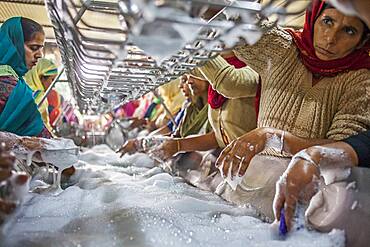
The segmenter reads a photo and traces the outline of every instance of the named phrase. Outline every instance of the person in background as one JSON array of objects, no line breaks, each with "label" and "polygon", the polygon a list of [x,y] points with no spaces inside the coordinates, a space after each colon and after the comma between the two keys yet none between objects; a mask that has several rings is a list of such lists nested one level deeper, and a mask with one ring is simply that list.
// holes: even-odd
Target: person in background
[{"label": "person in background", "polygon": [[208,107],[207,98],[208,98],[207,91],[209,83],[206,81],[188,74],[181,77],[181,82],[179,87],[186,99],[183,104],[182,107],[175,116],[173,120],[169,120],[167,124],[154,132],[152,133],[156,134],[159,133],[163,135],[170,135],[173,137],[183,137],[200,133],[204,126],[207,122],[207,111]]},{"label": "person in background", "polygon": [[[140,105],[136,110],[133,116],[132,121],[130,128],[134,128],[138,127],[143,126],[150,131],[160,128],[166,125],[168,121],[171,117],[167,111],[166,112],[163,105],[165,104],[168,110],[172,116],[176,114],[180,109],[185,98],[181,93],[179,89],[180,79],[176,79],[166,84],[162,85],[156,89],[158,94],[160,98],[156,97],[153,93],[149,93],[144,96],[140,101]],[[163,104],[161,102],[163,99]]]},{"label": "person in background", "polygon": [[33,97],[33,93],[31,89],[26,83],[23,78],[26,72],[36,65],[38,60],[42,57],[42,52],[44,45],[45,35],[41,25],[32,20],[22,17],[12,17],[4,22],[0,30],[0,123],[0,130],[14,133],[18,135],[27,136],[36,136],[51,137],[50,133],[44,125],[39,111]]},{"label": "person in background", "polygon": [[148,118],[152,117],[152,113],[154,114],[159,106],[158,107],[159,101],[154,95],[151,91],[139,99],[139,104],[136,108],[132,116],[133,117],[129,118],[130,122],[131,120],[130,129],[138,128],[139,127],[140,128],[150,123],[150,119]]},{"label": "person in background", "polygon": [[175,121],[177,123],[177,127],[173,125],[171,121],[168,122],[168,127],[171,131],[173,137],[178,137],[183,138],[190,135],[201,134],[201,132],[206,133],[210,131],[210,128],[208,120],[208,91],[209,85],[208,81],[204,80],[195,77],[190,74],[182,75],[181,81],[180,88],[184,95],[187,99],[184,103],[182,108],[176,116]]},{"label": "person in background", "polygon": [[115,110],[115,118],[119,118],[120,119],[125,117],[127,118],[131,118],[133,115],[136,109],[139,105],[139,100],[133,100],[131,101],[126,103],[122,106],[116,109]]},{"label": "person in background", "polygon": [[[58,68],[53,62],[49,60],[44,58],[40,58],[36,65],[30,70],[25,74],[24,78],[26,82],[34,92],[35,96],[35,101],[38,105],[46,93],[45,92],[49,87],[56,77],[58,73]],[[50,123],[49,114],[50,114],[48,101],[49,100],[45,99],[39,109],[44,122],[49,131],[52,131],[52,127]]]},{"label": "person in background", "polygon": [[[158,88],[158,93],[171,114],[172,114],[173,117],[181,108],[183,104],[183,103],[186,99],[179,89],[182,82],[181,83],[181,78],[178,78],[168,83],[164,84],[159,87]],[[155,118],[154,116],[155,122],[155,126],[159,127],[163,126],[167,124],[171,117],[165,110],[162,104],[160,104],[160,108],[157,112]]]},{"label": "person in background", "polygon": [[[184,138],[175,138],[165,141],[157,148],[160,152],[161,159],[165,160],[180,152],[205,151],[219,148],[223,148],[233,140],[245,133],[255,128],[256,124],[256,113],[254,103],[257,85],[259,81],[259,75],[236,58],[234,57],[227,60],[246,74],[243,78],[247,77],[254,82],[254,90],[245,91],[243,83],[239,84],[239,87],[217,86],[208,80],[197,70],[192,71],[188,83],[192,83],[190,78],[195,78],[201,81],[206,81],[210,84],[208,87],[208,119],[213,130],[207,134],[191,136]],[[136,149],[132,149],[128,146],[124,145],[119,151],[125,153],[133,153]]]},{"label": "person in background", "polygon": [[[154,131],[150,134],[151,136],[158,135],[167,135],[185,137],[190,135],[199,134],[208,120],[207,115],[208,104],[207,101],[208,93],[207,95],[209,82],[190,75],[184,75],[181,79],[180,87],[186,99],[181,110],[176,115],[174,119],[176,126],[171,120],[164,126]],[[140,139],[134,139],[129,141],[117,152],[129,153],[133,153],[137,151],[143,151],[143,147],[140,146]]]}]

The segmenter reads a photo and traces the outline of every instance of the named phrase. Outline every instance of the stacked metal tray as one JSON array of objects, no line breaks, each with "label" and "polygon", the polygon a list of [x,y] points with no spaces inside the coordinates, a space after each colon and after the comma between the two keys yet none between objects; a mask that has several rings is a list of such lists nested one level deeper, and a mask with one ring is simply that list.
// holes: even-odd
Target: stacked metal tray
[{"label": "stacked metal tray", "polygon": [[56,40],[60,49],[67,76],[81,112],[105,112],[118,105],[141,96],[161,85],[175,79],[181,75],[213,58],[225,47],[231,47],[241,41],[249,43],[253,43],[257,41],[261,34],[258,20],[269,17],[277,21],[283,17],[302,13],[302,9],[287,12],[287,7],[294,1],[284,1],[277,6],[273,0],[263,6],[258,3],[250,1],[214,0],[111,0],[107,1],[79,0],[45,0],[48,12],[55,31]]}]

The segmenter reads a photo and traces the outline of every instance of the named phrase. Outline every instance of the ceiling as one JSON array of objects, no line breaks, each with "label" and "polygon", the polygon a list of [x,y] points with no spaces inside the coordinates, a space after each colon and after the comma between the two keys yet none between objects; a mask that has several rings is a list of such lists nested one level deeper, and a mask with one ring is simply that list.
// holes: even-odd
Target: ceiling
[{"label": "ceiling", "polygon": [[[7,19],[13,16],[22,16],[27,17],[36,21],[43,25],[47,39],[51,40],[55,39],[54,31],[46,10],[44,0],[0,0],[0,24],[4,22]],[[110,28],[119,28],[119,23],[115,14],[107,15],[107,13],[87,11],[84,15],[84,20],[94,26],[98,26]],[[283,23],[284,25],[292,27],[302,27],[304,19],[303,18],[304,13],[303,12],[299,14],[288,18]],[[290,11],[304,8],[310,0],[295,0],[289,7]],[[114,4],[118,2],[117,0],[104,0],[98,2],[106,2],[107,4]],[[277,0],[278,5],[283,5],[287,0]],[[75,1],[76,5],[81,6],[81,1]],[[267,0],[263,2],[268,2]]]}]

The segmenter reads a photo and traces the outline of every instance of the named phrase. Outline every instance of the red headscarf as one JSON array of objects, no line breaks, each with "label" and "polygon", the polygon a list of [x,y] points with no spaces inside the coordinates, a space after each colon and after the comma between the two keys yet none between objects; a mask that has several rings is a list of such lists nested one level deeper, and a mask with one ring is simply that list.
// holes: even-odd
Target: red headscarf
[{"label": "red headscarf", "polygon": [[[208,103],[212,109],[217,109],[222,106],[227,99],[216,91],[216,90],[213,89],[211,85],[209,85],[208,90]],[[231,65],[238,69],[246,66],[246,64],[238,59],[237,57],[233,56],[234,57],[225,58],[226,61]]]},{"label": "red headscarf", "polygon": [[311,8],[308,8],[306,12],[306,18],[303,31],[296,31],[288,29],[287,30],[293,37],[294,41],[300,52],[300,56],[304,65],[314,74],[319,74],[323,76],[334,76],[339,73],[351,70],[356,70],[364,68],[370,69],[370,58],[369,54],[370,50],[370,43],[368,40],[363,47],[354,51],[345,57],[339,59],[327,61],[320,60],[315,54],[315,50],[313,44],[313,37],[314,23],[325,7],[325,1],[317,0],[313,0]]}]

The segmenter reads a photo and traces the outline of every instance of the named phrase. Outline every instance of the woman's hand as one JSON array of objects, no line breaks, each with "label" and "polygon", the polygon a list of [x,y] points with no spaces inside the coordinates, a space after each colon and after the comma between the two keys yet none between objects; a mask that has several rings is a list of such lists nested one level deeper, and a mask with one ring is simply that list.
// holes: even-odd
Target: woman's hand
[{"label": "woman's hand", "polygon": [[151,152],[152,155],[155,156],[164,161],[170,158],[179,151],[178,148],[178,143],[176,143],[180,140],[175,140],[172,139],[164,141],[159,147],[153,149]]},{"label": "woman's hand", "polygon": [[135,118],[131,118],[130,120],[131,122],[129,128],[129,129],[133,129],[139,127],[140,127],[147,124],[147,119],[134,117]]},{"label": "woman's hand", "polygon": [[267,138],[273,134],[273,129],[269,128],[258,128],[253,130],[238,138],[229,144],[221,153],[219,157],[216,162],[216,167],[223,165],[223,172],[224,176],[228,175],[229,168],[231,167],[231,172],[232,176],[243,176],[247,169],[252,158],[257,154],[264,150]]},{"label": "woman's hand", "polygon": [[45,143],[42,139],[35,137],[23,137],[22,136],[20,145],[24,146],[26,148],[30,151],[42,150],[45,145]]},{"label": "woman's hand", "polygon": [[[16,204],[13,202],[9,202],[11,201],[3,200],[1,197],[0,200],[0,212],[4,214],[8,214],[12,213],[15,209],[16,208]],[[1,216],[0,215],[0,225],[2,222]]]},{"label": "woman's hand", "polygon": [[[282,208],[284,207],[285,215],[285,221],[289,231],[292,226],[292,221],[298,200],[308,202],[316,192],[317,184],[319,181],[319,170],[315,162],[311,158],[303,159],[299,156],[306,151],[303,151],[294,156],[289,166],[276,185],[276,191],[273,206],[276,221],[280,221],[280,213]],[[306,152],[307,157],[311,157],[307,154]]]},{"label": "woman's hand", "polygon": [[132,139],[127,141],[126,142],[120,149],[115,152],[120,153],[121,153],[120,157],[122,157],[124,154],[129,153],[127,154],[132,154],[138,151],[139,151],[140,141],[141,140],[136,139]]},{"label": "woman's hand", "polygon": [[7,148],[4,144],[0,144],[0,182],[2,186],[0,196],[0,225],[2,224],[5,216],[13,212],[16,207],[16,202],[9,200],[9,191],[14,194],[15,187],[18,183],[25,184],[28,180],[28,176],[24,174],[18,174],[14,171],[14,167],[15,157]]}]

